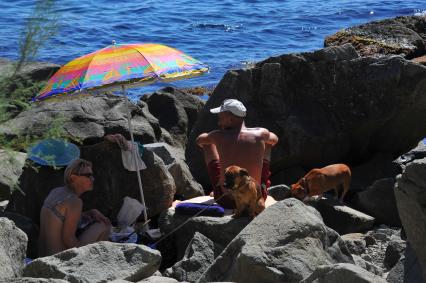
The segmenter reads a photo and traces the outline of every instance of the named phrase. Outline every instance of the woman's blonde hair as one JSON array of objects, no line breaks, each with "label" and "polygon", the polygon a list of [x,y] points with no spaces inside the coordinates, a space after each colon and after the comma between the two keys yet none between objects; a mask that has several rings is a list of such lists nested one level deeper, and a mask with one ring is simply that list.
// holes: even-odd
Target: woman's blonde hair
[{"label": "woman's blonde hair", "polygon": [[70,176],[73,174],[79,175],[81,173],[81,169],[84,168],[88,167],[92,168],[92,163],[89,161],[82,159],[74,159],[66,168],[64,174],[64,181],[66,185],[69,185],[70,183]]}]

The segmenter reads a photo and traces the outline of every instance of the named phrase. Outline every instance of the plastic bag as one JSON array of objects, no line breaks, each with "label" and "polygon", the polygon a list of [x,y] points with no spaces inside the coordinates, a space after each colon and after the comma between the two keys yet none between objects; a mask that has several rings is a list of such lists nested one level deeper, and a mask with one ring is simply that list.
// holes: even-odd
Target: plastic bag
[{"label": "plastic bag", "polygon": [[144,207],[138,200],[126,196],[123,201],[123,204],[117,216],[118,228],[119,226],[120,230],[124,230],[128,227],[134,224],[134,223],[139,216],[142,212]]}]

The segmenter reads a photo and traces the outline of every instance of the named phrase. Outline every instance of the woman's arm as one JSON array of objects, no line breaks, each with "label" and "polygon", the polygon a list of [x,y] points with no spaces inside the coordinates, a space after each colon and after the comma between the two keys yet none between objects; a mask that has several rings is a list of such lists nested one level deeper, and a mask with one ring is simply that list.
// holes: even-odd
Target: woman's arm
[{"label": "woman's arm", "polygon": [[82,200],[78,198],[70,200],[67,204],[67,207],[65,215],[65,219],[62,231],[62,239],[64,244],[67,249],[69,248],[78,247],[81,245],[79,241],[75,235],[76,233],[78,223],[81,217],[82,211]]},{"label": "woman's arm", "polygon": [[96,220],[98,222],[104,223],[108,225],[112,225],[111,224],[110,220],[106,217],[99,211],[96,209],[92,209],[90,210],[82,213],[83,218],[84,217],[87,217],[92,220]]}]

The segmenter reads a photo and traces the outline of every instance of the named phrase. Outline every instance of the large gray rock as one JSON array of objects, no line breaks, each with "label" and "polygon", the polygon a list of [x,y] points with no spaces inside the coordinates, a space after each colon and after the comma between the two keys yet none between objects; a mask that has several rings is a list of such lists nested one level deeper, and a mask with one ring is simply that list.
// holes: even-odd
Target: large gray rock
[{"label": "large gray rock", "polygon": [[[120,133],[130,139],[127,118],[127,105],[122,97],[101,95],[97,96],[78,97],[73,99],[68,98],[57,99],[50,101],[44,101],[33,105],[30,109],[20,113],[18,116],[0,125],[0,133],[5,134],[12,137],[26,135],[42,136],[51,126],[54,121],[61,121],[65,133],[75,139],[87,144],[91,144],[102,139],[106,134],[113,133]],[[141,102],[136,105],[131,103],[129,107],[132,114],[131,121],[135,140],[145,143],[155,142],[164,140],[164,136],[157,119],[150,114],[145,103]]]},{"label": "large gray rock", "polygon": [[272,186],[269,188],[268,189],[268,195],[272,197],[276,200],[278,201],[283,200],[287,198],[291,197],[291,188],[285,185],[275,185],[277,186]]},{"label": "large gray rock", "polygon": [[28,217],[19,214],[5,211],[7,212],[0,212],[0,217],[5,217],[14,222],[17,227],[25,233],[28,239],[26,250],[26,256],[29,258],[34,258],[38,257],[38,244],[39,230],[39,226],[35,224],[33,220]]},{"label": "large gray rock", "polygon": [[400,241],[390,241],[386,249],[384,261],[384,265],[388,268],[390,269],[394,267],[397,264],[401,257],[403,257],[406,246],[406,242],[402,240],[398,240]]},{"label": "large gray rock", "polygon": [[200,134],[217,128],[217,117],[209,112],[211,108],[219,106],[225,98],[235,98],[241,100],[247,108],[246,126],[251,127],[258,126],[267,128],[277,134],[281,139],[272,152],[272,167],[275,184],[285,183],[275,178],[277,172],[295,166],[306,168],[318,168],[324,165],[346,161],[357,163],[370,159],[378,152],[398,156],[408,151],[426,135],[426,124],[418,122],[426,119],[426,67],[397,56],[375,58],[369,57],[359,58],[351,45],[336,46],[310,53],[290,54],[273,57],[258,63],[251,69],[228,71],[217,86],[201,112],[190,136],[186,154],[192,174],[203,186],[209,182],[202,154],[195,143],[196,137]]},{"label": "large gray rock", "polygon": [[390,270],[386,279],[390,283],[402,283],[400,282],[409,283],[425,283],[426,281],[422,276],[422,271],[419,262],[410,245],[407,245],[404,255],[400,259],[396,265]]},{"label": "large gray rock", "polygon": [[26,252],[27,238],[26,234],[18,228],[16,226],[12,221],[6,218],[0,217],[0,279],[5,279],[17,277],[20,277],[22,274],[24,266],[24,261]]},{"label": "large gray rock", "polygon": [[[218,217],[200,216],[192,218],[186,215],[176,214],[174,208],[170,208],[159,217],[158,221],[161,232],[165,234],[169,234],[173,231],[173,242],[174,240],[178,259],[183,258],[187,247],[196,232],[199,232],[208,238],[213,242],[221,246],[227,246],[235,237],[251,220],[247,217],[243,217],[235,219],[230,216]],[[183,225],[183,226],[175,231],[173,230]]]},{"label": "large gray rock", "polygon": [[160,276],[151,276],[143,280],[136,282],[139,283],[177,283],[180,281],[174,280],[176,279]]},{"label": "large gray rock", "polygon": [[377,153],[371,158],[363,162],[361,165],[357,166],[351,167],[352,174],[351,178],[351,182],[349,194],[353,192],[357,192],[364,191],[374,184],[375,181],[382,179],[394,178],[402,172],[400,164],[394,162],[394,156],[390,154],[381,153]]},{"label": "large gray rock", "polygon": [[13,278],[15,279],[10,278],[5,280],[0,279],[0,283],[67,283],[70,281],[66,281],[61,279],[55,279],[37,278],[25,277],[22,277],[18,278]]},{"label": "large gray rock", "polygon": [[189,244],[182,260],[178,262],[172,267],[163,272],[163,275],[174,278],[179,281],[195,282],[215,259],[214,247],[214,243],[209,239],[200,233],[196,232],[194,235],[194,237]]},{"label": "large gray rock", "polygon": [[340,234],[344,234],[360,232],[365,231],[373,227],[375,219],[368,215],[351,208],[337,201],[331,199],[323,198],[322,199],[312,202],[312,205],[320,212],[325,224],[329,227],[335,230]]},{"label": "large gray rock", "polygon": [[405,168],[406,165],[412,161],[416,159],[421,159],[425,157],[426,157],[426,144],[425,139],[422,139],[417,145],[416,147],[412,149],[408,152],[398,157],[395,161],[395,163],[399,164],[401,168]]},{"label": "large gray rock", "polygon": [[176,194],[179,198],[184,199],[189,199],[195,197],[204,195],[204,191],[202,187],[193,177],[186,162],[184,152],[178,148],[169,145],[165,143],[153,143],[144,145],[145,149],[153,152],[161,158],[168,169],[169,172],[173,177],[176,187]]},{"label": "large gray rock", "polygon": [[376,275],[381,276],[383,275],[383,269],[365,260],[359,256],[357,255],[352,255],[354,260],[355,264],[356,265]]},{"label": "large gray rock", "polygon": [[402,224],[405,230],[407,237],[407,241],[409,242],[418,258],[423,270],[423,278],[426,279],[426,246],[425,242],[426,228],[426,162],[426,158],[415,160],[407,164],[402,174],[397,177],[397,183],[395,189],[395,195],[398,209]]},{"label": "large gray rock", "polygon": [[335,46],[350,43],[355,46],[358,52],[364,56],[377,55],[384,55],[395,54],[411,58],[417,57],[423,55],[426,51],[426,44],[425,46],[426,35],[423,28],[426,24],[426,18],[423,16],[407,16],[405,17],[398,17],[391,19],[387,19],[376,21],[342,30],[326,38],[324,46]]},{"label": "large gray rock", "polygon": [[338,263],[333,265],[321,266],[307,278],[300,282],[303,283],[339,283],[343,282],[348,283],[386,283],[386,280],[355,265],[346,263]]},{"label": "large gray rock", "polygon": [[298,282],[309,275],[319,266],[342,262],[348,262],[353,263],[352,257],[338,234],[333,230],[324,225],[320,216],[301,202],[295,199],[291,198],[279,202],[269,207],[261,214],[256,217],[225,249],[201,277],[199,282],[223,281],[249,282]]},{"label": "large gray rock", "polygon": [[349,234],[346,234],[341,236],[342,239],[345,243],[351,253],[351,254],[360,255],[365,252],[366,247],[366,243],[364,239],[364,235],[360,233],[353,233]]},{"label": "large gray rock", "polygon": [[15,189],[18,184],[18,180],[23,170],[24,164],[25,166],[26,153],[5,151],[0,149],[0,201],[7,200],[10,198],[11,193],[11,189]]},{"label": "large gray rock", "polygon": [[121,279],[135,282],[151,276],[159,268],[161,260],[161,254],[157,251],[143,245],[129,244],[123,244],[108,242],[100,242],[81,247],[70,249],[51,256],[36,259],[26,266],[23,274],[28,277],[54,278],[63,279],[72,282],[107,282],[117,279]]},{"label": "large gray rock", "polygon": [[142,96],[141,99],[147,103],[150,112],[159,120],[160,126],[168,131],[173,138],[173,146],[178,146],[184,149],[186,147],[188,135],[191,130],[194,123],[198,116],[198,112],[202,109],[204,102],[198,97],[194,95],[188,94],[172,87],[166,87],[151,94]]},{"label": "large gray rock", "polygon": [[[140,200],[140,194],[136,172],[132,172],[125,169],[122,164],[121,151],[116,144],[105,141],[94,145],[80,147],[81,157],[92,162],[95,180],[93,190],[82,195],[85,210],[95,208],[112,218],[118,214],[124,197],[128,196]],[[14,193],[7,209],[24,215],[32,219],[35,223],[39,223],[39,213],[44,200],[50,191],[54,188],[63,185],[63,176],[64,168],[57,170],[43,165],[37,170],[31,167],[26,167],[20,179],[21,187],[24,191],[25,196],[18,192]],[[172,203],[176,190],[174,181],[161,158],[152,152],[147,150],[143,154],[142,158],[148,167],[141,171],[141,176],[148,216],[154,216],[169,208]]]},{"label": "large gray rock", "polygon": [[386,224],[395,227],[400,227],[401,223],[396,205],[394,190],[394,186],[396,181],[394,178],[386,178],[375,181],[367,190],[358,193],[355,198],[354,204],[359,210],[368,214],[372,216],[376,219],[376,223],[381,224]]},{"label": "large gray rock", "polygon": [[[17,75],[21,77],[24,77],[33,81],[41,81],[49,79],[60,67],[60,65],[44,62],[26,62],[21,68]],[[14,62],[4,58],[0,58],[0,75],[11,75],[14,71],[16,67],[16,62]]]}]

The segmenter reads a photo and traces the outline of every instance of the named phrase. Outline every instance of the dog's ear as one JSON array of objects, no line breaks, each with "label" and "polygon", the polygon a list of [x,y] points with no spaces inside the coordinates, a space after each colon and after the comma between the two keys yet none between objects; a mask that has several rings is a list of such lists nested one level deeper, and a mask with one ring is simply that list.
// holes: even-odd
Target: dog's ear
[{"label": "dog's ear", "polygon": [[247,170],[243,168],[241,168],[239,172],[239,174],[241,177],[245,176],[249,176],[249,174]]}]

